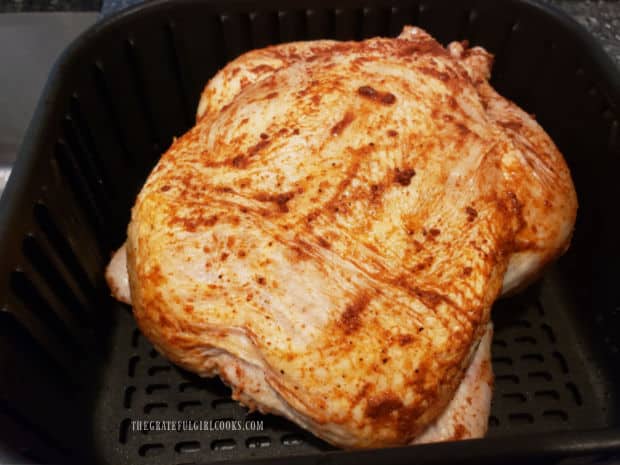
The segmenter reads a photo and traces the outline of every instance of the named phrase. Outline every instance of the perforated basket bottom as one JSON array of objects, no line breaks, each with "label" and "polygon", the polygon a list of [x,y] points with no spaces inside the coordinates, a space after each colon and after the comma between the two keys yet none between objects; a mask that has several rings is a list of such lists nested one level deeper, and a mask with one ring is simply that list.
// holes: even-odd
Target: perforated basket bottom
[{"label": "perforated basket bottom", "polygon": [[[320,452],[332,448],[288,421],[277,417],[252,414],[229,398],[230,391],[217,379],[201,379],[170,364],[158,354],[136,328],[128,309],[115,306],[112,311],[117,312],[117,325],[105,376],[106,385],[102,390],[95,414],[95,437],[100,455],[113,464],[134,463],[175,464],[255,457],[266,457]],[[493,345],[493,365],[495,373],[495,389],[488,436],[596,428],[605,425],[604,395],[596,391],[597,382],[579,342],[578,328],[568,320],[558,293],[560,280],[548,273],[542,283],[519,296],[498,302],[493,311],[495,330]],[[263,420],[263,431],[192,431],[142,432],[132,430],[132,420]]]}]

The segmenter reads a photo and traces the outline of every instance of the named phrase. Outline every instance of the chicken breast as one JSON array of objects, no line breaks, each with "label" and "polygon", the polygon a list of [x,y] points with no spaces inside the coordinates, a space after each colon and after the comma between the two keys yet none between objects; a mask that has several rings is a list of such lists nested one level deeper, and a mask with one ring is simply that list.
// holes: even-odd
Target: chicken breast
[{"label": "chicken breast", "polygon": [[[530,117],[508,105],[490,113],[489,108],[502,100],[486,83],[485,61],[455,44],[447,51],[421,30],[407,27],[399,38],[348,42],[319,41],[284,45],[251,52],[230,63],[208,84],[200,102],[196,126],[172,145],[149,177],[133,209],[127,244],[127,264],[134,314],[143,333],[172,361],[204,376],[218,375],[232,386],[235,398],[253,408],[286,416],[331,443],[345,447],[371,447],[472,437],[485,434],[490,402],[489,308],[503,288],[514,289],[530,278],[531,269],[560,254],[570,238],[570,214],[557,217],[569,225],[535,237],[540,243],[527,250],[517,247],[534,214],[524,213],[532,189],[521,188],[517,175],[533,176],[516,162],[527,160],[522,147],[534,147],[528,156],[540,158],[539,147],[547,148],[546,166],[556,169],[558,149],[519,138],[500,123],[506,112],[545,135]],[[504,277],[519,253],[541,253],[539,245],[555,251],[516,267],[508,287]],[[109,267],[107,278],[119,288],[118,267]]]}]

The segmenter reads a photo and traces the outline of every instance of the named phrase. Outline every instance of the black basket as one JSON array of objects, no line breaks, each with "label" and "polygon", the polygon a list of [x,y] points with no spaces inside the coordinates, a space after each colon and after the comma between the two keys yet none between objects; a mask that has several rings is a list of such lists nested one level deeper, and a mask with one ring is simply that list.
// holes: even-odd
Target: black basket
[{"label": "black basket", "polygon": [[[24,142],[0,208],[0,438],[15,451],[40,461],[123,464],[173,464],[261,458],[300,463],[470,463],[551,461],[577,456],[585,463],[620,454],[620,313],[619,168],[620,77],[606,55],[581,27],[556,10],[536,3],[513,0],[417,1],[306,0],[216,1],[152,1],[100,22],[76,40],[55,66]],[[498,91],[536,115],[566,156],[576,184],[580,205],[573,246],[535,285],[517,297],[496,303],[492,316],[497,327],[492,350],[496,382],[488,439],[363,452],[339,452],[282,418],[251,414],[229,399],[229,391],[219,380],[202,380],[164,361],[138,332],[128,308],[111,300],[101,275],[113,249],[123,242],[131,205],[149,171],[174,138],[190,128],[201,88],[218,69],[245,50],[280,42],[320,38],[354,39],[396,35],[406,23],[422,26],[444,43],[460,38],[485,47],[497,56],[492,79]],[[263,432],[133,432],[132,419],[245,419],[263,420]]]}]

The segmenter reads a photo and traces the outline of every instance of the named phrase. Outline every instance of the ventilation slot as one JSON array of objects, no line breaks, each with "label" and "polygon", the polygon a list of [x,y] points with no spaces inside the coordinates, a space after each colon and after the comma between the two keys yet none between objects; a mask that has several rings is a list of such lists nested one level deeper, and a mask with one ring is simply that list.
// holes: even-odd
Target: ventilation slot
[{"label": "ventilation slot", "polygon": [[69,102],[69,111],[65,117],[63,126],[64,132],[64,138],[73,151],[74,159],[82,172],[88,179],[88,185],[94,187],[97,198],[97,205],[107,208],[106,201],[109,201],[112,192],[107,190],[111,185],[109,177],[104,168],[104,164],[94,142],[92,135],[85,122],[77,95],[73,95]]},{"label": "ventilation slot", "polygon": [[398,36],[406,25],[415,25],[419,23],[419,8],[414,5],[410,6],[396,6],[391,8],[389,22],[389,35],[393,37]]},{"label": "ventilation slot", "polygon": [[183,382],[179,387],[180,392],[199,392],[203,390],[204,389],[203,387],[192,382]]},{"label": "ventilation slot", "polygon": [[88,188],[92,190],[94,200],[99,210],[103,213],[104,219],[109,217],[108,203],[112,197],[114,198],[113,194],[106,189],[110,184],[104,173],[103,167],[87,129],[84,130],[77,97],[73,97],[69,105],[70,109],[64,120],[63,130],[64,136],[63,140],[66,144],[66,147],[76,166],[80,175],[85,177]]},{"label": "ventilation slot", "polygon": [[466,39],[470,36],[470,32],[476,29],[476,24],[479,16],[477,10],[473,9],[471,10],[466,10],[463,14],[461,20],[462,24],[459,30],[458,37],[457,35],[456,40],[461,40]]},{"label": "ventilation slot", "polygon": [[334,18],[330,10],[323,9],[308,9],[306,12],[306,31],[308,40],[313,40],[324,39],[333,35],[334,29]]},{"label": "ventilation slot", "polygon": [[122,444],[126,444],[128,439],[131,424],[131,420],[127,418],[126,418],[121,421],[121,423],[119,427],[119,442]]},{"label": "ventilation slot", "polygon": [[180,442],[175,445],[175,452],[182,454],[199,452],[201,448],[200,442],[196,441],[187,441],[185,442]]},{"label": "ventilation slot", "polygon": [[130,38],[125,41],[125,52],[133,85],[134,93],[137,97],[140,107],[147,129],[152,141],[152,159],[156,161],[163,151],[162,138],[157,129],[155,121],[153,108],[145,92],[147,86],[143,71],[143,67],[140,61],[139,56],[136,50],[134,38]]},{"label": "ventilation slot", "polygon": [[568,416],[566,412],[558,410],[549,410],[542,413],[544,419],[554,422],[567,422],[568,420]]},{"label": "ventilation slot", "polygon": [[557,365],[561,372],[565,374],[568,373],[568,366],[566,361],[564,357],[558,352],[554,352],[553,351],[552,356],[555,360]]},{"label": "ventilation slot", "polygon": [[516,425],[529,424],[530,424],[534,423],[534,419],[533,416],[527,413],[516,413],[514,414],[510,414],[508,417],[509,422]]},{"label": "ventilation slot", "polygon": [[553,390],[546,390],[542,391],[536,391],[534,394],[535,398],[547,401],[552,400],[550,401],[555,401],[560,399],[559,393],[557,391]]},{"label": "ventilation slot", "polygon": [[172,367],[168,365],[161,365],[159,366],[153,366],[148,369],[148,375],[151,376],[157,376],[157,375],[165,373],[170,372]]},{"label": "ventilation slot", "polygon": [[280,35],[280,42],[289,42],[301,40],[305,40],[307,37],[306,24],[304,12],[296,10],[289,11],[278,11],[278,20]]},{"label": "ventilation slot", "polygon": [[362,29],[363,25],[362,11],[353,9],[335,9],[333,12],[334,36],[336,39],[345,41],[348,40],[360,40],[363,34]]},{"label": "ventilation slot", "polygon": [[493,357],[492,362],[494,366],[495,367],[499,367],[499,369],[510,369],[511,366],[512,368],[513,363],[512,359],[508,357]]},{"label": "ventilation slot", "polygon": [[104,212],[100,206],[105,205],[98,197],[99,195],[97,191],[100,186],[98,183],[91,183],[86,180],[84,176],[85,174],[76,161],[75,156],[64,140],[58,140],[54,153],[57,162],[61,172],[68,182],[71,188],[75,198],[85,214],[97,239],[97,244],[100,244],[100,251],[107,247],[108,241],[108,237],[104,234],[107,215]]},{"label": "ventilation slot", "polygon": [[166,392],[170,390],[170,385],[168,384],[151,384],[147,386],[145,390],[148,395],[154,395],[152,394],[162,393]]},{"label": "ventilation slot", "polygon": [[83,329],[86,326],[88,321],[84,305],[80,303],[78,299],[67,285],[65,279],[62,279],[63,274],[56,269],[49,258],[42,250],[35,238],[31,236],[27,236],[24,240],[23,245],[23,252],[33,268],[49,284],[48,287],[55,293],[58,298],[71,313]]},{"label": "ventilation slot", "polygon": [[246,441],[246,447],[250,449],[265,448],[267,448],[271,446],[271,441],[269,437],[265,437],[264,436],[260,437],[256,437],[248,438]]},{"label": "ventilation slot", "polygon": [[202,392],[207,393],[213,396],[222,397],[230,397],[230,389],[223,384],[219,379],[214,378],[212,379],[198,379],[195,381],[184,382],[180,383],[179,388],[180,392]]},{"label": "ventilation slot", "polygon": [[188,81],[183,72],[178,51],[177,41],[175,33],[175,23],[171,21],[172,22],[167,23],[164,29],[164,33],[168,51],[170,69],[175,79],[177,90],[182,107],[185,125],[188,128],[192,126],[193,120],[193,110],[190,109],[190,103],[188,97]]},{"label": "ventilation slot", "polygon": [[139,447],[138,453],[142,457],[152,457],[157,456],[163,454],[165,449],[163,444],[159,443],[152,443],[150,444],[145,444]]},{"label": "ventilation slot", "polygon": [[40,319],[44,326],[54,333],[57,338],[61,343],[66,344],[71,352],[77,353],[81,352],[77,343],[74,339],[66,325],[51,308],[47,300],[43,298],[41,294],[29,278],[19,271],[13,271],[10,277],[10,285],[13,292],[30,311]]},{"label": "ventilation slot", "polygon": [[141,333],[139,329],[134,329],[132,333],[131,342],[131,346],[136,349],[139,348],[140,341],[141,337]]},{"label": "ventilation slot", "polygon": [[501,90],[502,86],[502,82],[505,78],[506,70],[510,61],[512,45],[514,40],[514,36],[520,31],[520,23],[518,20],[511,23],[509,27],[507,27],[503,38],[495,51],[495,55],[492,78],[492,83]]},{"label": "ventilation slot", "polygon": [[540,354],[526,354],[522,356],[521,357],[521,361],[526,363],[526,364],[535,366],[544,363],[544,357]]},{"label": "ventilation slot", "polygon": [[251,27],[251,41],[253,49],[266,47],[266,46],[275,44],[279,42],[280,35],[278,15],[276,12],[255,12],[250,15]]},{"label": "ventilation slot", "polygon": [[499,384],[519,384],[519,378],[515,375],[500,375],[495,377],[495,381]]},{"label": "ventilation slot", "polygon": [[540,382],[544,381],[549,382],[552,380],[552,375],[548,372],[544,371],[540,371],[538,372],[532,372],[528,374],[528,376],[529,380],[533,381]]},{"label": "ventilation slot", "polygon": [[571,394],[577,406],[581,406],[583,402],[582,399],[581,394],[580,394],[578,389],[575,384],[571,383],[567,383],[566,386],[567,389]]},{"label": "ventilation slot", "polygon": [[442,8],[432,1],[423,1],[419,6],[418,24],[422,28],[429,31],[437,41],[445,45],[449,42],[455,40],[459,40],[464,37],[459,34],[463,31],[467,18],[467,12],[464,7],[466,6],[464,2],[456,2],[450,6],[451,10],[451,15],[446,15]]},{"label": "ventilation slot", "polygon": [[525,395],[521,393],[509,393],[501,395],[503,398],[515,404],[520,404],[524,403],[528,400],[527,399]]},{"label": "ventilation slot", "polygon": [[130,386],[125,389],[124,395],[124,399],[123,404],[124,408],[129,409],[132,407],[132,402],[136,389],[134,386]]},{"label": "ventilation slot", "polygon": [[212,442],[211,445],[211,449],[215,451],[226,451],[230,450],[235,449],[236,445],[236,442],[232,439],[225,439],[221,440],[217,440]]},{"label": "ventilation slot", "polygon": [[304,439],[301,435],[295,434],[289,434],[283,436],[281,441],[284,446],[299,446],[305,443]]},{"label": "ventilation slot", "polygon": [[116,107],[115,100],[111,95],[106,79],[104,65],[98,60],[93,66],[92,71],[96,89],[100,100],[107,116],[108,127],[112,128],[113,133],[123,154],[126,166],[132,171],[134,166],[134,157],[129,153],[127,142],[119,124],[120,119],[118,110]]},{"label": "ventilation slot", "polygon": [[133,356],[129,359],[128,366],[128,377],[133,378],[136,374],[137,367],[140,361],[140,357],[138,356]]},{"label": "ventilation slot", "polygon": [[556,340],[556,338],[552,329],[549,325],[545,324],[542,324],[544,325],[541,325],[541,329],[547,338],[550,343],[555,344]]},{"label": "ventilation slot", "polygon": [[362,32],[363,38],[384,37],[389,35],[390,19],[390,11],[384,8],[374,7],[367,7],[362,9]]},{"label": "ventilation slot", "polygon": [[249,17],[247,14],[225,14],[220,16],[220,21],[224,40],[225,60],[231,61],[251,48],[250,32],[251,28]]},{"label": "ventilation slot", "polygon": [[52,218],[49,211],[45,205],[39,203],[34,206],[34,217],[37,224],[50,244],[55,250],[58,256],[63,258],[63,263],[71,274],[73,278],[88,296],[96,295],[93,283],[78,259],[67,239],[67,235],[61,232]]}]

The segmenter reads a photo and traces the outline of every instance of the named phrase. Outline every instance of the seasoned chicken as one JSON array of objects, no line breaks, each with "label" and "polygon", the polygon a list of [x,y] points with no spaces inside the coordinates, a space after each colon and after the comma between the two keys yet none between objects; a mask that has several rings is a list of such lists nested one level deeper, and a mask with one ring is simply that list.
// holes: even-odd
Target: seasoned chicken
[{"label": "seasoned chicken", "polygon": [[491,346],[493,331],[490,323],[466,372],[451,401],[437,419],[418,436],[412,442],[416,444],[483,437],[487,430],[492,397],[493,375],[491,364]]},{"label": "seasoned chicken", "polygon": [[115,252],[106,269],[105,273],[105,277],[111,292],[115,299],[127,304],[131,305],[131,298],[129,286],[129,279],[127,271],[126,246],[125,243],[124,245]]},{"label": "seasoned chicken", "polygon": [[[486,81],[491,59],[484,51],[453,43],[447,51],[422,30],[406,27],[399,38],[348,42],[320,41],[288,44],[251,52],[228,64],[207,86],[200,101],[197,125],[172,145],[151,173],[134,206],[126,245],[131,300],[138,325],[156,347],[174,362],[203,376],[219,376],[233,388],[233,397],[252,408],[283,415],[330,442],[343,447],[371,447],[481,436],[486,430],[491,394],[489,311],[501,291],[516,289],[567,246],[577,204],[568,172],[558,151],[534,120],[495,93]],[[129,301],[122,288],[122,248],[106,273],[116,295]],[[544,181],[557,178],[563,182],[558,189]],[[540,204],[539,193],[552,204]]]},{"label": "seasoned chicken", "polygon": [[516,236],[507,272],[504,277],[503,294],[512,293],[526,285],[539,275],[546,264],[559,257],[568,247],[576,217],[577,201],[575,189],[567,166],[561,154],[551,139],[532,117],[513,103],[499,95],[488,83],[491,74],[492,56],[479,46],[466,50],[466,43],[454,42],[447,47],[454,57],[459,58],[475,84],[488,117],[502,128],[519,150],[514,152],[508,152],[502,161],[502,169],[507,188],[514,192],[522,206],[523,224]]}]

